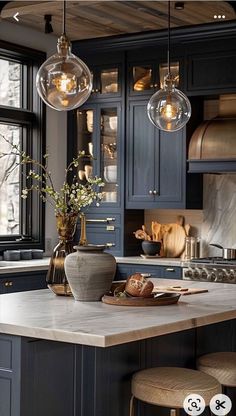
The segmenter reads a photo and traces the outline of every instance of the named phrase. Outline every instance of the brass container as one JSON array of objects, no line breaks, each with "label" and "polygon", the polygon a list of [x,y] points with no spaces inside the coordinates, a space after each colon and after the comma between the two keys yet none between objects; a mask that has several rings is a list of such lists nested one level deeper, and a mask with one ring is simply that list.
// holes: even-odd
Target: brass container
[{"label": "brass container", "polygon": [[78,218],[78,214],[69,214],[71,213],[62,215],[58,214],[57,213],[56,218],[59,241],[55,248],[54,248],[46,278],[48,286],[56,295],[73,296],[70,288],[65,274],[64,265],[65,257],[74,251],[73,247],[75,243],[73,239],[76,229]]}]

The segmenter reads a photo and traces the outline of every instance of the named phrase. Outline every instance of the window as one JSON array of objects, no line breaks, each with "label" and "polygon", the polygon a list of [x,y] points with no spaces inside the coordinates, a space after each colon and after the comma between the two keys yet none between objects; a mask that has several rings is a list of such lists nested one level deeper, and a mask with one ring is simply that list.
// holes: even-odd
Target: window
[{"label": "window", "polygon": [[12,153],[10,143],[15,145],[35,159],[41,160],[44,150],[44,107],[36,91],[35,84],[35,79],[38,68],[46,58],[45,53],[5,43],[0,42],[0,152],[3,156],[0,160],[0,251],[11,248],[43,247],[43,237],[44,215],[42,202],[37,193],[33,193],[26,201],[21,198],[21,191],[24,186],[26,174],[25,167],[20,166],[18,157]]}]

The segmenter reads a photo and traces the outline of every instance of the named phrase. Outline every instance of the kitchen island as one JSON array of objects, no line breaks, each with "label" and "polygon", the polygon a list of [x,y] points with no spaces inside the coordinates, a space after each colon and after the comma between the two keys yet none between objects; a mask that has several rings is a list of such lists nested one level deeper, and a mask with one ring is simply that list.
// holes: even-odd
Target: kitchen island
[{"label": "kitchen island", "polygon": [[[132,373],[142,368],[159,365],[173,365],[194,368],[196,356],[212,351],[236,351],[236,285],[228,284],[181,281],[181,286],[208,288],[210,292],[194,295],[182,296],[178,304],[169,306],[136,308],[105,305],[100,302],[78,303],[71,298],[57,297],[47,290],[1,295],[0,304],[0,416],[40,416],[121,416],[128,415],[128,404],[130,392],[130,380]],[[154,415],[157,409],[147,406],[141,408],[141,415]],[[180,285],[180,280],[158,280],[158,285]]]}]

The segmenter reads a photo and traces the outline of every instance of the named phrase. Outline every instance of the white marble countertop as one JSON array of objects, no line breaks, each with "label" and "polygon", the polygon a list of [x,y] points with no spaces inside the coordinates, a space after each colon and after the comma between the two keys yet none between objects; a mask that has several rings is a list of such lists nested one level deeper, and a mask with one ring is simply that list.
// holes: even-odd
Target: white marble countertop
[{"label": "white marble countertop", "polygon": [[116,262],[119,263],[130,264],[151,265],[171,266],[176,267],[183,267],[186,262],[185,262],[180,258],[163,258],[159,257],[153,258],[143,258],[140,256],[131,256],[129,257],[116,257]]},{"label": "white marble countertop", "polygon": [[176,305],[149,307],[126,307],[106,305],[100,302],[78,302],[69,297],[57,297],[47,289],[43,290],[0,295],[0,333],[10,334],[78,344],[82,344],[101,347],[105,347],[167,334],[236,318],[236,284],[208,283],[199,282],[161,279],[153,279],[154,283],[161,285],[181,285],[187,287],[209,288],[209,292],[195,295],[182,296]]},{"label": "white marble countertop", "polygon": [[34,271],[47,270],[49,265],[50,259],[50,257],[46,257],[42,259],[25,260],[15,261],[5,261],[1,260],[0,263],[0,274],[14,273]]},{"label": "white marble countertop", "polygon": [[[23,261],[24,260],[18,261],[0,261],[0,275],[9,273],[26,272],[41,270],[47,270],[50,261],[50,257],[46,257],[42,259]],[[115,257],[117,263],[127,264],[146,265],[155,265],[170,266],[177,267],[175,266],[184,267],[185,262],[178,258],[159,258],[145,259],[139,256],[131,256],[129,257]]]}]

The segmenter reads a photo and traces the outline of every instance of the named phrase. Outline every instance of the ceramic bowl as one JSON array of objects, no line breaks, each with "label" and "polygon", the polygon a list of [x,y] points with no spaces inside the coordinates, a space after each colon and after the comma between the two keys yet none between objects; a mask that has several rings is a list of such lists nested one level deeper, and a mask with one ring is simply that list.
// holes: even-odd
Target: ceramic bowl
[{"label": "ceramic bowl", "polygon": [[117,165],[111,165],[109,166],[105,166],[104,169],[104,179],[109,183],[116,183],[117,181]]},{"label": "ceramic bowl", "polygon": [[142,243],[142,247],[144,254],[151,256],[156,256],[154,255],[160,254],[161,246],[161,242],[155,241],[150,241],[144,240]]}]

